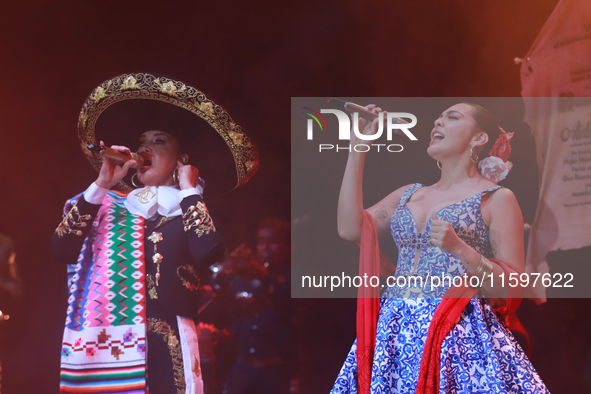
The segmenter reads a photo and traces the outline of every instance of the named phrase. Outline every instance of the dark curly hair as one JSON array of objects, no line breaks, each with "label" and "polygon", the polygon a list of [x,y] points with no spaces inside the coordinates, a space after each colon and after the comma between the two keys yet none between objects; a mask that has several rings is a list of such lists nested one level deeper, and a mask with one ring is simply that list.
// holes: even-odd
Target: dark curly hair
[{"label": "dark curly hair", "polygon": [[477,104],[465,102],[467,103],[464,103],[472,108],[472,116],[476,123],[478,130],[486,133],[489,138],[488,142],[480,148],[477,152],[479,160],[488,156],[490,150],[500,135],[499,124],[496,118],[485,108]]}]

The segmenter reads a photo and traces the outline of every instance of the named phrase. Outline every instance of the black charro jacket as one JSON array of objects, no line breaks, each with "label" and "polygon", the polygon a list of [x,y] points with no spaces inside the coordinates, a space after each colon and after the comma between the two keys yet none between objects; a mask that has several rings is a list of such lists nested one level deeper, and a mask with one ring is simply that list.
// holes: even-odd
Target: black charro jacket
[{"label": "black charro jacket", "polygon": [[[177,315],[196,318],[199,302],[200,275],[210,265],[222,257],[224,248],[221,233],[215,226],[201,196],[192,195],[183,199],[180,204],[183,215],[171,217],[163,217],[159,215],[153,220],[143,220],[143,236],[137,239],[143,243],[146,276],[145,287],[147,310],[147,317],[161,317]],[[89,203],[81,195],[67,203],[64,218],[54,233],[52,241],[54,253],[62,261],[68,264],[76,264],[85,240],[91,231],[101,225],[101,220],[96,218],[101,206]],[[123,200],[127,197],[125,193],[111,191],[109,196]],[[157,253],[162,257],[159,269],[154,257]],[[129,228],[130,233],[137,231]]]}]

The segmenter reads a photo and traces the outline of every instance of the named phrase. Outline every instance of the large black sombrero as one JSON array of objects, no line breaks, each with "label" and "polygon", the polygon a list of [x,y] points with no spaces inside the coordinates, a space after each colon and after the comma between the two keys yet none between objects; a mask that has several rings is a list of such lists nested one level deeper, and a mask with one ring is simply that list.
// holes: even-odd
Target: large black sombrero
[{"label": "large black sombrero", "polygon": [[[200,169],[200,175],[206,180],[206,192],[216,194],[229,191],[247,182],[259,167],[259,158],[256,149],[242,129],[223,108],[208,98],[203,92],[180,81],[147,73],[131,73],[109,79],[94,89],[83,105],[78,122],[78,136],[84,153],[95,169],[99,171],[102,163],[101,155],[88,147],[98,145],[98,141],[103,140],[107,146],[114,144],[128,146],[133,152],[137,147],[138,139],[143,132],[151,130],[165,131],[176,137],[184,151],[189,154],[189,163]],[[133,169],[124,180],[117,185],[120,190],[132,190],[129,180]]]}]

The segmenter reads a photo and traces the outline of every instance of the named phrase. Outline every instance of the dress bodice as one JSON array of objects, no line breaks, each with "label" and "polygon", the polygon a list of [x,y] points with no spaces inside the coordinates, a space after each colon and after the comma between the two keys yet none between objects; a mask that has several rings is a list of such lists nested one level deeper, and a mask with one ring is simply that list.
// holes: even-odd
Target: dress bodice
[{"label": "dress bodice", "polygon": [[[411,296],[424,297],[441,297],[449,287],[449,280],[443,281],[443,277],[458,277],[463,275],[466,271],[461,261],[452,254],[446,253],[430,242],[431,222],[429,217],[424,232],[418,232],[415,221],[406,204],[412,194],[425,185],[417,183],[408,188],[402,195],[397,207],[392,216],[390,226],[392,236],[397,246],[399,254],[395,276],[416,277],[422,277],[425,285],[411,288],[400,285],[405,281],[397,280],[397,286],[390,286],[391,282],[386,296],[391,297]],[[501,186],[495,186],[491,188],[460,201],[446,206],[437,211],[437,216],[442,220],[448,221],[462,240],[481,254],[491,258],[492,254],[489,238],[489,230],[484,222],[480,208],[482,196],[486,193],[497,190]],[[436,276],[442,280],[431,279]],[[416,259],[418,252],[420,257]]]}]

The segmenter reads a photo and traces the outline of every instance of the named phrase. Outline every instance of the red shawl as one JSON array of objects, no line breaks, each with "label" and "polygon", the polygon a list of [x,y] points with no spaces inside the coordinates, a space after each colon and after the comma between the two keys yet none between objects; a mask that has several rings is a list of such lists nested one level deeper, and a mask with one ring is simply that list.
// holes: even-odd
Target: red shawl
[{"label": "red shawl", "polygon": [[[356,325],[357,335],[357,344],[356,353],[358,373],[358,389],[360,394],[370,394],[370,389],[371,373],[375,346],[377,322],[380,309],[380,288],[359,286],[358,290],[357,313],[357,321]],[[365,274],[369,277],[374,276],[380,276],[380,257],[381,253],[377,233],[372,216],[364,209],[360,243],[360,255],[359,274],[362,278]]]},{"label": "red shawl", "polygon": [[[446,293],[435,312],[428,331],[420,367],[419,378],[415,393],[428,394],[439,392],[439,386],[441,347],[443,341],[452,328],[459,320],[461,313],[468,303],[478,292],[477,288],[452,286]],[[379,287],[365,287],[361,286],[358,290],[357,315],[357,348],[356,352],[358,373],[358,390],[360,394],[370,394],[371,371],[373,360],[380,303]],[[364,210],[361,234],[359,276],[380,276],[380,265],[384,271],[387,267],[388,261],[379,248],[377,232],[373,223],[373,218],[368,212]],[[521,288],[509,288],[505,306],[495,309],[500,314],[507,315],[516,311],[521,302]],[[511,272],[518,272],[505,263],[496,259],[489,259],[502,266],[507,278]]]}]

